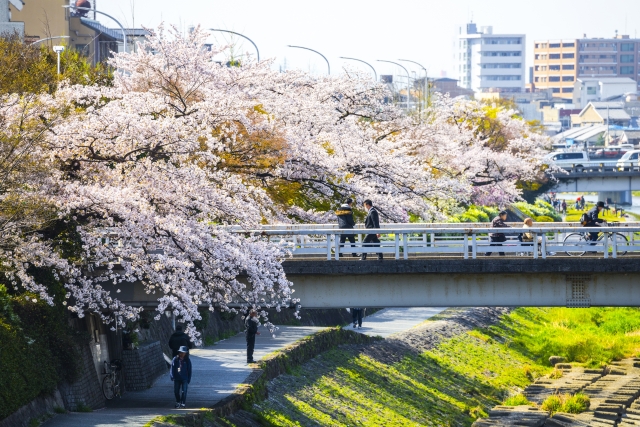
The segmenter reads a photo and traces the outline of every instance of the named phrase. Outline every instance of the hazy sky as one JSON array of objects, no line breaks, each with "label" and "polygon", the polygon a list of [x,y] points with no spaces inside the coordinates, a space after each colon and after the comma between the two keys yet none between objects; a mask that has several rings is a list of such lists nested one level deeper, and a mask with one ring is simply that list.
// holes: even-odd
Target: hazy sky
[{"label": "hazy sky", "polygon": [[[375,63],[377,59],[411,59],[427,67],[431,76],[447,75],[455,78],[454,65],[455,43],[459,28],[472,18],[479,26],[492,25],[495,33],[526,34],[527,66],[532,65],[533,40],[579,38],[586,33],[588,37],[612,37],[616,31],[634,36],[640,28],[640,0],[538,0],[534,1],[512,0],[368,0],[326,0],[320,1],[296,0],[97,0],[97,8],[117,18],[126,26],[156,27],[160,22],[175,25],[185,32],[189,25],[200,25],[204,28],[222,28],[242,33],[253,39],[260,50],[261,59],[274,58],[276,67],[286,62],[288,68],[300,68],[317,73],[327,72],[323,59],[311,52],[285,47],[290,44],[308,47],[322,52],[330,61],[333,75],[347,64],[367,70],[366,65],[339,59],[340,56],[356,57],[373,64],[379,74],[404,73],[401,69],[390,64]],[[220,43],[237,42],[238,52],[255,54],[251,43],[220,33],[214,33],[210,41]],[[107,23],[107,18],[101,17],[101,21],[113,28],[117,25]],[[409,71],[423,72],[416,66],[410,66]]]}]

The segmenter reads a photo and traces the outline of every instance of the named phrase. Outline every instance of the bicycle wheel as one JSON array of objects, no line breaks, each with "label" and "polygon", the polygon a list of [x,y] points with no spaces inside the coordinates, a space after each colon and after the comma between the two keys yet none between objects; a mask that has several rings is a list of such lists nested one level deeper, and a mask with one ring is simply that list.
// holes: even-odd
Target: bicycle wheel
[{"label": "bicycle wheel", "polygon": [[115,372],[114,379],[115,382],[114,387],[114,391],[116,396],[121,398],[124,390],[124,376],[123,371],[124,370],[120,369]]},{"label": "bicycle wheel", "polygon": [[102,390],[104,397],[108,400],[109,400],[113,399],[115,395],[114,390],[114,383],[111,375],[109,374],[104,377],[102,383]]},{"label": "bicycle wheel", "polygon": [[[626,249],[628,245],[628,241],[627,237],[620,233],[614,233],[613,236],[609,236],[609,239],[615,239],[617,248],[617,255],[620,256],[624,255],[627,253]],[[609,250],[609,254],[613,254],[613,241],[610,241],[609,244],[610,245]]]},{"label": "bicycle wheel", "polygon": [[[580,256],[584,255],[586,251],[583,249],[586,242],[585,236],[581,233],[572,233],[567,235],[563,241],[563,246],[567,247],[566,254],[570,256]],[[571,249],[572,246],[576,249]]]}]

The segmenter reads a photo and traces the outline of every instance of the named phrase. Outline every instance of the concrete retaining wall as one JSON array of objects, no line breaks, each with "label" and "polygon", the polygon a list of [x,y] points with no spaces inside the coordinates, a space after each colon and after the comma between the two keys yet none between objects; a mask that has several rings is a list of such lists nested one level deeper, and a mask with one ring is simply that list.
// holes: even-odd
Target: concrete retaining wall
[{"label": "concrete retaining wall", "polygon": [[71,384],[66,383],[60,384],[59,389],[66,409],[72,411],[77,411],[79,406],[87,406],[94,410],[105,406],[105,399],[102,393],[101,386],[101,382],[102,378],[99,378],[96,371],[91,350],[88,344],[81,344],[78,348],[82,373],[78,381]]},{"label": "concrete retaining wall", "polygon": [[125,387],[126,391],[136,391],[148,389],[157,377],[167,372],[167,367],[162,352],[161,346],[159,341],[144,344],[133,350],[123,350],[122,356],[124,369]]}]

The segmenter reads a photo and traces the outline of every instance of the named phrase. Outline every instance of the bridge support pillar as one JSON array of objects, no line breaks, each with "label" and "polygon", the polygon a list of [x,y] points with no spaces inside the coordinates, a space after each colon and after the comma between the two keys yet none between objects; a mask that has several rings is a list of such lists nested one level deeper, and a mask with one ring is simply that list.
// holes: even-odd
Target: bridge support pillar
[{"label": "bridge support pillar", "polygon": [[598,201],[602,201],[607,202],[608,198],[612,203],[619,204],[632,204],[632,194],[630,189],[626,191],[604,191],[598,192]]}]

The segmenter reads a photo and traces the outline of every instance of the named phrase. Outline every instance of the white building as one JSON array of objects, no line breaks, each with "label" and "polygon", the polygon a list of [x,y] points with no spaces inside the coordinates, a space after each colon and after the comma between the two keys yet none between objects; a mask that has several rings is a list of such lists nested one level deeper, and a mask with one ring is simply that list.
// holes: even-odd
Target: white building
[{"label": "white building", "polygon": [[11,22],[11,13],[9,8],[9,4],[12,4],[16,9],[21,10],[23,6],[23,2],[20,0],[0,0],[0,34],[5,36],[10,35],[17,33],[20,37],[24,36],[24,22]]},{"label": "white building", "polygon": [[478,28],[475,23],[470,23],[460,30],[458,45],[458,69],[460,86],[478,92],[518,92],[523,90],[525,85],[525,34],[494,34],[490,26]]},{"label": "white building", "polygon": [[633,79],[626,77],[579,77],[574,84],[574,103],[582,107],[586,107],[589,102],[594,101],[604,101],[624,95],[637,93],[637,83]]}]

